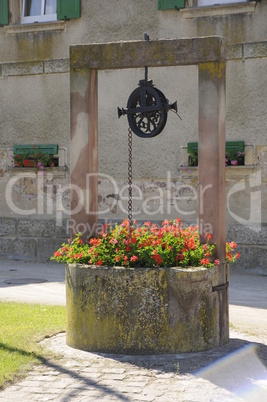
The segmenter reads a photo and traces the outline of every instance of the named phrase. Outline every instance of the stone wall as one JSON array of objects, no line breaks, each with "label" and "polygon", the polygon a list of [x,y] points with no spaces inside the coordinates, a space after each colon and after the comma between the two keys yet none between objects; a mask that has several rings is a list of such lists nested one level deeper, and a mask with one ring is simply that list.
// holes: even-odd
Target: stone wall
[{"label": "stone wall", "polygon": [[6,258],[22,260],[43,261],[49,261],[50,257],[68,238],[67,227],[67,221],[62,222],[61,226],[57,226],[56,220],[50,219],[43,220],[39,219],[0,218],[0,258]]}]

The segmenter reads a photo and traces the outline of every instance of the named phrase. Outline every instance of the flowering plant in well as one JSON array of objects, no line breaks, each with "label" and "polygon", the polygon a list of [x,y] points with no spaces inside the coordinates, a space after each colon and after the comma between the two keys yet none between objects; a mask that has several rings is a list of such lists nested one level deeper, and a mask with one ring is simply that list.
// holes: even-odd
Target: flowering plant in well
[{"label": "flowering plant in well", "polygon": [[[146,221],[142,227],[136,227],[130,226],[129,221],[125,220],[121,224],[114,227],[107,225],[103,225],[98,237],[93,237],[89,239],[88,243],[84,243],[79,232],[72,241],[64,243],[60,249],[54,253],[51,259],[57,262],[89,264],[101,266],[145,267],[197,267],[202,266],[207,268],[221,264],[219,260],[212,261],[212,253],[216,245],[209,242],[212,238],[211,234],[206,234],[206,243],[201,245],[197,226],[189,226],[184,228],[180,218],[173,221],[163,221],[161,227]],[[239,253],[235,251],[236,247],[236,243],[227,243],[226,260],[233,262],[239,257]]]}]

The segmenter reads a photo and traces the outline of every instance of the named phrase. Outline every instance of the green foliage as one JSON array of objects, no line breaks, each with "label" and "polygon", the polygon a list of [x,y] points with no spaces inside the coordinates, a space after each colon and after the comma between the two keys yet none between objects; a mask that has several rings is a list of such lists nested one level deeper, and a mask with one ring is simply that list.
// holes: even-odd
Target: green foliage
[{"label": "green foliage", "polygon": [[88,243],[84,243],[81,238],[81,233],[77,234],[73,241],[69,240],[68,244],[64,243],[60,249],[56,251],[51,259],[57,262],[72,263],[80,263],[96,265],[132,267],[170,267],[174,266],[187,267],[197,267],[201,266],[208,267],[221,264],[218,260],[212,261],[212,255],[215,245],[208,242],[212,239],[212,234],[206,234],[206,244],[200,244],[200,237],[196,227],[190,226],[184,228],[180,218],[173,221],[164,220],[161,227],[146,221],[142,227],[138,227],[130,226],[126,219],[121,225],[117,225],[113,228],[108,225],[104,225],[98,237],[91,238]]},{"label": "green foliage", "polygon": [[[225,156],[225,166],[229,166],[244,165],[244,152],[243,152],[239,150],[233,150],[231,151],[226,151]],[[188,165],[191,166],[198,166],[198,151],[191,151],[190,153],[189,151],[189,156]]]},{"label": "green foliage", "polygon": [[229,166],[244,165],[244,152],[240,151],[230,151],[225,153],[225,166]]},{"label": "green foliage", "polygon": [[34,363],[42,362],[44,358],[45,354],[41,347],[36,343],[44,338],[65,330],[66,326],[66,311],[65,307],[59,306],[51,306],[0,302],[0,387],[7,381],[11,380],[16,376],[22,373]]},{"label": "green foliage", "polygon": [[33,163],[33,168],[34,166],[38,172],[39,168],[42,171],[44,167],[51,166],[53,161],[53,156],[43,152],[43,151],[34,146],[33,145],[33,150],[29,152],[22,151],[24,152],[16,154],[15,153],[12,157],[13,165],[15,167],[22,167],[26,166],[24,161],[32,161]]}]

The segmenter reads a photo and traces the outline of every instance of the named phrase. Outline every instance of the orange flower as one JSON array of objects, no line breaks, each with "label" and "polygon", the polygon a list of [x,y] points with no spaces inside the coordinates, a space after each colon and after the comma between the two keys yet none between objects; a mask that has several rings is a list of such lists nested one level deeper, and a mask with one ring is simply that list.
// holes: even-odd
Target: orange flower
[{"label": "orange flower", "polygon": [[233,256],[232,255],[232,254],[228,252],[227,254],[226,252],[226,256],[229,260],[230,261],[231,261]]},{"label": "orange flower", "polygon": [[201,260],[201,265],[203,265],[204,266],[209,264],[209,259],[205,258],[207,259],[204,258],[202,259]]},{"label": "orange flower", "polygon": [[184,260],[184,255],[180,253],[176,256],[176,260],[177,262],[180,261]]},{"label": "orange flower", "polygon": [[128,228],[129,226],[129,222],[126,218],[125,221],[124,219],[121,225],[123,227],[124,227]]},{"label": "orange flower", "polygon": [[89,244],[93,244],[95,246],[100,244],[101,243],[100,239],[96,238],[92,238],[89,240]]},{"label": "orange flower", "polygon": [[163,260],[162,259],[160,255],[156,253],[156,249],[155,252],[151,257],[153,259],[154,259],[157,264],[161,264]]},{"label": "orange flower", "polygon": [[131,262],[135,262],[138,261],[138,256],[135,256],[135,255],[131,257],[130,260]]},{"label": "orange flower", "polygon": [[214,263],[215,265],[219,266],[220,264],[220,260],[218,259],[216,259]]},{"label": "orange flower", "polygon": [[212,237],[212,234],[210,234],[206,233],[205,235],[205,239],[206,238],[210,239],[208,240],[212,239],[213,235]]},{"label": "orange flower", "polygon": [[131,243],[134,244],[138,243],[137,242],[137,239],[134,237],[131,238]]}]

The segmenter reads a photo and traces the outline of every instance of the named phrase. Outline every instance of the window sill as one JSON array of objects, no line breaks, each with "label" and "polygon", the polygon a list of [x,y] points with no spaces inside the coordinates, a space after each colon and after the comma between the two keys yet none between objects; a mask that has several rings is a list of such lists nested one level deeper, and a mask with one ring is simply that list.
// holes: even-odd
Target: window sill
[{"label": "window sill", "polygon": [[50,22],[42,22],[38,23],[28,24],[10,25],[4,26],[4,30],[6,34],[13,34],[28,33],[33,32],[54,31],[61,31],[65,30],[65,21],[52,21]]},{"label": "window sill", "polygon": [[[257,166],[253,165],[245,165],[243,166],[229,166],[225,167],[225,176],[226,180],[233,179],[243,179],[247,177],[251,177],[251,175],[257,171]],[[198,180],[198,167],[188,167],[180,166],[179,169],[180,177],[194,180]]]},{"label": "window sill", "polygon": [[215,16],[221,16],[233,14],[250,13],[254,12],[255,7],[257,2],[254,1],[244,4],[241,3],[224,5],[216,5],[209,7],[201,7],[180,9],[180,13],[182,14],[183,19],[195,18]]},{"label": "window sill", "polygon": [[[62,167],[47,167],[42,170],[38,170],[38,175],[42,174],[42,172],[44,173],[43,177],[49,179],[54,178],[52,179],[61,178],[65,178],[67,173],[68,173],[68,168],[69,167],[66,166]],[[8,176],[11,177],[35,177],[36,173],[36,169],[35,168],[19,167],[9,167],[7,168]]]}]

